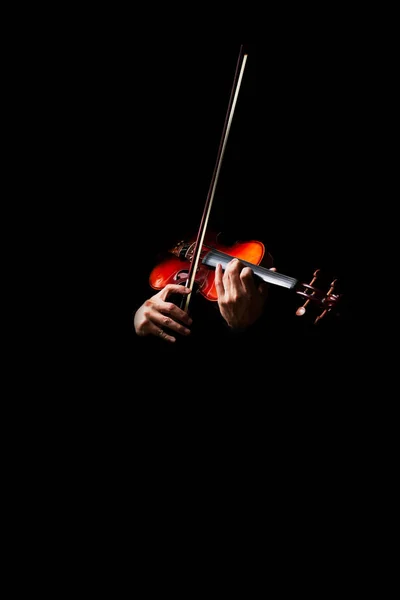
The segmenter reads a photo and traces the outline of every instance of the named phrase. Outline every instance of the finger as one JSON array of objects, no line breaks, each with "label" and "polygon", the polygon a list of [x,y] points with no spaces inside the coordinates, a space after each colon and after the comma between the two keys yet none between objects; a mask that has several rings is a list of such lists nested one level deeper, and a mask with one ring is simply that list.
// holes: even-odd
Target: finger
[{"label": "finger", "polygon": [[223,281],[223,271],[221,263],[217,263],[215,271],[215,277],[214,281],[218,297],[222,297],[225,291]]},{"label": "finger", "polygon": [[261,296],[266,297],[267,297],[268,293],[269,287],[267,283],[263,281],[262,280],[259,284],[257,289]]},{"label": "finger", "polygon": [[173,284],[168,284],[162,291],[159,296],[161,302],[157,302],[157,310],[163,314],[171,317],[175,320],[177,320],[189,325],[192,323],[192,320],[189,316],[187,312],[183,310],[173,302],[168,302],[167,299],[169,295],[177,292],[183,295],[190,293],[191,289],[189,288]]},{"label": "finger", "polygon": [[241,272],[240,274],[240,278],[242,283],[242,285],[248,295],[249,294],[254,295],[255,292],[257,288],[256,288],[253,271],[250,267],[244,267]]},{"label": "finger", "polygon": [[159,312],[165,316],[160,316],[163,320],[161,324],[165,326],[169,327],[178,331],[175,327],[175,324],[179,325],[179,331],[180,331],[180,327],[179,323],[175,323],[178,321],[184,324],[188,325],[192,325],[192,320],[188,313],[180,308],[172,302],[164,302],[157,307]]},{"label": "finger", "polygon": [[158,294],[159,298],[160,298],[164,301],[166,301],[169,296],[169,295],[177,293],[179,294],[186,295],[190,293],[191,292],[191,288],[186,287],[182,285],[172,284],[167,284]]},{"label": "finger", "polygon": [[226,291],[230,293],[234,292],[242,287],[242,283],[240,277],[241,270],[245,267],[237,258],[235,258],[229,262],[225,270],[225,273],[223,279],[223,283]]},{"label": "finger", "polygon": [[276,268],[274,267],[273,267],[268,270],[275,272],[276,272]]},{"label": "finger", "polygon": [[[156,310],[152,316],[152,327],[151,331],[153,335],[164,336],[159,332],[161,331],[169,337],[173,337],[170,332],[174,332],[184,336],[190,335],[191,331],[185,324],[180,323],[178,318],[172,314],[175,311],[168,311],[167,316]],[[192,319],[183,311],[177,308],[178,314],[182,313],[181,321],[185,319],[188,326],[192,323]]]},{"label": "finger", "polygon": [[176,338],[162,329],[157,327],[154,331],[153,335],[157,336],[165,342],[174,343],[176,342]]}]

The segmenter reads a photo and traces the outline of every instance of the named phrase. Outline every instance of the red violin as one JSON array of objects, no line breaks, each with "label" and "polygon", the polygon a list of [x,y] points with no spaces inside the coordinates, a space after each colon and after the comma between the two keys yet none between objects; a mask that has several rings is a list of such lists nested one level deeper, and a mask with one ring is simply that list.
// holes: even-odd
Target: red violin
[{"label": "red violin", "polygon": [[[320,271],[315,271],[309,284],[301,283],[295,278],[271,270],[272,264],[272,256],[266,252],[264,244],[259,241],[237,241],[234,245],[228,246],[218,243],[217,236],[209,233],[205,238],[199,256],[199,260],[193,281],[196,285],[198,292],[206,299],[212,301],[218,300],[215,284],[215,267],[220,262],[224,271],[227,265],[233,258],[237,258],[246,266],[251,268],[255,276],[267,283],[288,289],[305,298],[305,303],[295,311],[298,316],[305,314],[307,305],[311,303],[320,307],[322,311],[316,318],[314,322],[316,323],[336,306],[341,296],[334,291],[337,283],[336,279],[331,283],[326,293],[316,288],[315,283]],[[150,274],[149,281],[151,287],[156,290],[162,289],[168,284],[187,284],[190,268],[188,263],[192,263],[195,246],[195,240],[186,241],[182,240],[175,245],[170,251],[171,255],[154,267]]]}]

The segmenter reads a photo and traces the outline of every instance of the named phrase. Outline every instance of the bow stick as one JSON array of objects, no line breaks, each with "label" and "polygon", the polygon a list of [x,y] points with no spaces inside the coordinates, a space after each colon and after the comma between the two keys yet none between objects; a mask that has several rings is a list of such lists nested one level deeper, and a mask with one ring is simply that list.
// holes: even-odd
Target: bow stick
[{"label": "bow stick", "polygon": [[[199,261],[207,226],[212,204],[214,197],[223,158],[233,118],[234,113],[248,55],[244,52],[243,45],[241,45],[237,62],[234,79],[231,92],[227,111],[220,143],[218,150],[216,162],[211,181],[199,229],[197,236],[193,253],[193,258],[190,264],[186,286],[193,289],[194,283]],[[192,291],[183,300],[184,303],[183,310],[188,311]]]}]

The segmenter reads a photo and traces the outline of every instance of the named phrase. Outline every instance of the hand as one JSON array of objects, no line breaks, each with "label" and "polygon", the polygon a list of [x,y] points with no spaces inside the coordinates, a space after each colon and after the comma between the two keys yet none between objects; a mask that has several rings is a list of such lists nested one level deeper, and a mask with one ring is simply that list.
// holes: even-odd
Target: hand
[{"label": "hand", "polygon": [[217,292],[220,312],[230,328],[235,329],[245,329],[251,325],[260,317],[263,312],[268,293],[268,285],[264,281],[256,282],[251,268],[244,266],[239,259],[234,258],[228,264],[223,275],[222,264],[217,264],[215,274],[215,284]]},{"label": "hand", "polygon": [[[146,336],[151,335],[160,337],[167,342],[173,343],[177,340],[170,332],[175,332],[184,335],[188,335],[192,332],[184,325],[192,325],[192,320],[187,313],[171,302],[167,301],[168,296],[174,293],[185,295],[190,293],[191,289],[180,285],[168,284],[159,292],[144,302],[134,315],[134,327],[138,336]],[[164,328],[170,330],[168,333]]]}]

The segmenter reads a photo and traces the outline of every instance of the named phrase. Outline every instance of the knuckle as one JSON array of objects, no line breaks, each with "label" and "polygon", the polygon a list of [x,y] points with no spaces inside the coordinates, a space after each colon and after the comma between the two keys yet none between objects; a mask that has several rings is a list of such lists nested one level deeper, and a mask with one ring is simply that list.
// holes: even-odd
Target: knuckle
[{"label": "knuckle", "polygon": [[253,276],[253,272],[251,268],[249,267],[244,267],[241,273],[241,277],[247,279],[252,277]]},{"label": "knuckle", "polygon": [[239,299],[239,295],[238,292],[234,291],[232,291],[229,297],[229,298],[226,299],[225,304],[226,306],[233,305],[237,303]]},{"label": "knuckle", "polygon": [[163,321],[163,325],[169,328],[173,321],[172,320],[170,317],[165,316],[162,320]]},{"label": "knuckle", "polygon": [[225,269],[225,274],[227,271],[230,272],[234,270],[237,269],[238,265],[238,259],[234,258],[227,264],[227,265]]},{"label": "knuckle", "polygon": [[146,306],[145,305],[143,312],[142,311],[143,319],[144,320],[149,320],[151,315],[151,304]]}]

